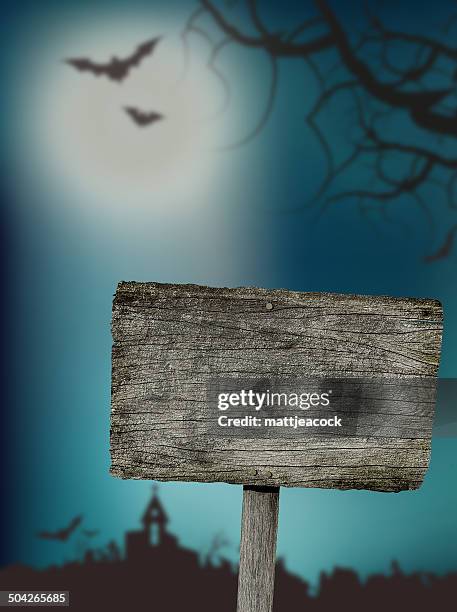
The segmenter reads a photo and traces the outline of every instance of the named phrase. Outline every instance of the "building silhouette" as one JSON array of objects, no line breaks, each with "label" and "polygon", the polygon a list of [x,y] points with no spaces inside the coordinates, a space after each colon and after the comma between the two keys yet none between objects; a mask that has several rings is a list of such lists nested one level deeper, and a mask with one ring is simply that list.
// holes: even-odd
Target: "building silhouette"
[{"label": "building silhouette", "polygon": [[[200,561],[198,552],[181,547],[177,538],[167,530],[168,518],[155,485],[150,499],[140,519],[140,529],[125,532],[125,553],[112,539],[103,547],[86,549],[80,559],[42,569],[38,569],[21,565],[10,565],[0,570],[0,590],[70,591],[70,609],[92,612],[101,610],[141,612],[151,610],[155,612],[236,612],[237,569],[219,555],[209,554]],[[276,568],[274,612],[328,612],[344,607],[352,612],[381,611],[388,609],[392,612],[413,609],[417,612],[428,612],[432,609],[450,609],[457,591],[457,573],[442,576],[419,572],[405,575],[397,562],[393,561],[390,573],[373,575],[363,582],[353,569],[335,567],[331,573],[321,572],[317,593],[310,594],[309,584],[300,577],[289,572],[283,559],[278,559]]]},{"label": "building silhouette", "polygon": [[157,485],[153,485],[152,497],[141,518],[142,529],[127,532],[125,536],[125,559],[127,563],[148,567],[160,565],[162,570],[177,563],[185,571],[194,573],[200,569],[198,555],[197,553],[179,546],[177,537],[167,531],[168,517],[159,498]]}]

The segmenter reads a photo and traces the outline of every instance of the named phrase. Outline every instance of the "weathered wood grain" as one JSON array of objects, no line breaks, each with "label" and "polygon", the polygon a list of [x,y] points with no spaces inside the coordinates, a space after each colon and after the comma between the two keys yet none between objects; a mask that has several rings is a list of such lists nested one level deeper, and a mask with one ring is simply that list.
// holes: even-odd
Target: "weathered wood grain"
[{"label": "weathered wood grain", "polygon": [[243,498],[239,576],[238,583],[237,612],[270,612],[273,608],[274,576],[279,506],[279,488],[245,486],[243,490]]},{"label": "weathered wood grain", "polygon": [[346,378],[369,377],[376,379],[434,379],[438,370],[442,330],[442,308],[436,300],[309,293],[253,288],[211,288],[192,285],[171,285],[123,282],[119,284],[114,300],[112,325],[113,343],[112,364],[111,473],[124,478],[214,482],[218,481],[264,486],[292,486],[393,491],[417,488],[422,482],[429,460],[433,407],[398,401],[384,414],[377,414],[353,436],[308,435],[298,438],[244,439],[213,435],[207,428],[210,415],[207,397],[208,379],[219,376],[238,378],[333,376]]}]

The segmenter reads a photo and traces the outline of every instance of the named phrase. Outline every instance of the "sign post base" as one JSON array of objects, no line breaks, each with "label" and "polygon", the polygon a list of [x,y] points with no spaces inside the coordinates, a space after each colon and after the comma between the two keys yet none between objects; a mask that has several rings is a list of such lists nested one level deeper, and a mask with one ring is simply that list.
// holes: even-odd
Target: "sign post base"
[{"label": "sign post base", "polygon": [[279,507],[279,487],[245,486],[243,488],[243,500],[239,573],[238,586],[237,612],[272,612],[273,605],[276,547]]}]

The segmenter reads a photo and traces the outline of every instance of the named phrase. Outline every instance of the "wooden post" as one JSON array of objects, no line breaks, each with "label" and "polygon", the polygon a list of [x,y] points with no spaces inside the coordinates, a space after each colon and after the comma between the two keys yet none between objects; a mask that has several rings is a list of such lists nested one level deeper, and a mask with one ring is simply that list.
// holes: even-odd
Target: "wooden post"
[{"label": "wooden post", "polygon": [[243,501],[238,589],[237,612],[271,612],[273,607],[275,564],[279,503],[279,487],[243,486]]},{"label": "wooden post", "polygon": [[[205,482],[225,482],[244,485],[237,612],[272,612],[280,486],[293,486],[397,492],[420,487],[429,464],[437,371],[439,366],[443,315],[439,301],[427,299],[307,293],[249,287],[233,289],[171,284],[120,282],[113,305],[111,448],[111,474],[124,478]],[[328,411],[308,405],[305,419],[301,408],[280,414],[284,419],[267,419],[261,407],[243,403],[240,394],[266,384],[269,380],[270,391],[278,384],[310,398],[316,390],[325,389]],[[254,412],[264,430],[254,435],[250,428],[234,423],[231,430],[219,422],[221,407],[214,392],[216,382],[235,399],[231,407],[247,409],[233,415],[251,418]],[[327,415],[343,429],[322,432],[313,425],[327,422]],[[305,422],[302,429],[287,430],[286,417]]]}]

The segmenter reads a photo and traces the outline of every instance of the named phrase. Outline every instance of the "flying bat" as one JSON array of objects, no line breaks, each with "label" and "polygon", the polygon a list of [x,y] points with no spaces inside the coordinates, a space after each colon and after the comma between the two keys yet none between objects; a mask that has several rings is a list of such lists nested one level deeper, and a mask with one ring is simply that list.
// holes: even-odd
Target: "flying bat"
[{"label": "flying bat", "polygon": [[448,257],[451,252],[453,246],[455,235],[457,231],[457,224],[451,228],[447,234],[444,242],[442,246],[434,253],[424,258],[425,263],[430,263],[435,261],[441,259]]},{"label": "flying bat", "polygon": [[134,107],[124,107],[124,109],[127,113],[137,125],[142,127],[156,122],[164,118],[163,115],[154,111],[149,112],[145,112],[138,109]]},{"label": "flying bat", "polygon": [[92,537],[96,537],[94,536],[98,535],[99,531],[98,529],[93,529],[95,530],[83,530],[83,534],[87,537],[91,538]]},{"label": "flying bat", "polygon": [[132,68],[139,65],[142,59],[150,55],[161,38],[157,37],[139,45],[131,55],[124,59],[119,59],[114,55],[108,63],[97,63],[87,58],[69,58],[64,61],[75,68],[79,71],[87,71],[92,73],[97,76],[103,75],[112,80],[120,82],[126,78]]},{"label": "flying bat", "polygon": [[80,524],[83,518],[81,514],[72,519],[68,526],[60,530],[53,532],[44,531],[37,533],[37,537],[44,539],[56,540],[63,541],[67,541],[70,536]]}]

